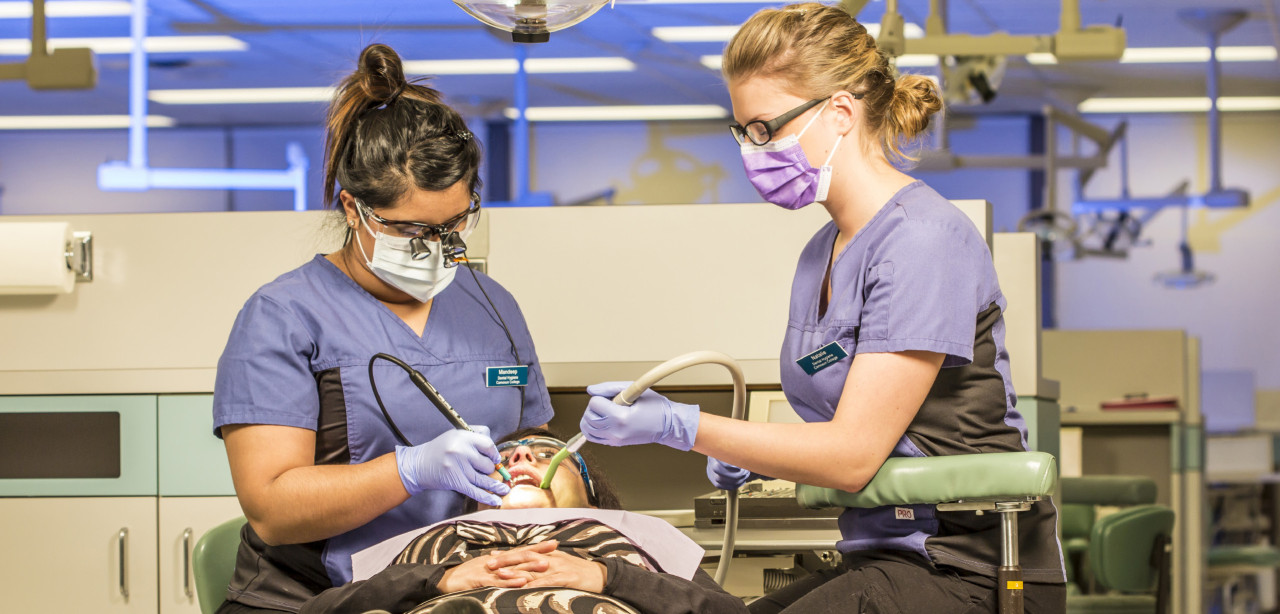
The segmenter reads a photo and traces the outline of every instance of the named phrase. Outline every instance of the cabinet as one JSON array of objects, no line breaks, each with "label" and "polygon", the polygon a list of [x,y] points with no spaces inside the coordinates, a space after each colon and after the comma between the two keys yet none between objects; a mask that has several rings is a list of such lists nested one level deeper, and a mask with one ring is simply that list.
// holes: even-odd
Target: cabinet
[{"label": "cabinet", "polygon": [[199,614],[199,605],[196,598],[190,565],[190,555],[195,543],[204,532],[232,518],[243,515],[235,496],[223,497],[160,497],[159,502],[158,536],[159,540],[159,612],[163,614]]},{"label": "cabinet", "polygon": [[[1172,508],[1177,516],[1172,547],[1172,612],[1202,612],[1206,565],[1204,504],[1206,495],[1203,472],[1204,443],[1200,393],[1200,341],[1177,330],[1110,331],[1044,331],[1045,375],[1061,381],[1062,425],[1071,427],[1075,450],[1063,450],[1069,457],[1077,459],[1083,475],[1129,474],[1149,476],[1157,482],[1157,502]],[[1141,392],[1153,397],[1174,396],[1179,400],[1176,410],[1101,410],[1102,402]]]},{"label": "cabinet", "polygon": [[[5,611],[45,611],[56,597],[57,610],[103,613],[199,614],[190,565],[190,549],[206,530],[242,513],[233,490],[223,444],[212,433],[212,395],[85,395],[0,397],[0,453],[0,552],[0,590],[6,597]],[[74,462],[64,462],[63,456],[74,457]]]},{"label": "cabinet", "polygon": [[156,499],[149,497],[95,497],[91,498],[0,498],[4,556],[0,558],[0,590],[4,595],[6,612],[92,612],[100,614],[147,614],[157,612],[157,512]]},{"label": "cabinet", "polygon": [[205,394],[160,395],[157,403],[159,517],[158,522],[159,614],[199,614],[199,603],[195,596],[190,559],[191,549],[205,531],[243,513],[235,497],[224,446],[212,433],[212,396]]}]

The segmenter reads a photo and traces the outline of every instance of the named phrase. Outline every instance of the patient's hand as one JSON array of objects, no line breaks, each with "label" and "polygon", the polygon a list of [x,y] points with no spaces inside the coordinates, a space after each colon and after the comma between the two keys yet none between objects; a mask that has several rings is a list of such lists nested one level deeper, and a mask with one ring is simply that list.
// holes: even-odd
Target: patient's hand
[{"label": "patient's hand", "polygon": [[437,586],[441,592],[445,594],[482,587],[515,588],[522,587],[533,578],[532,573],[545,571],[548,567],[545,554],[554,551],[558,544],[554,541],[549,541],[470,559],[446,571]]},{"label": "patient's hand", "polygon": [[602,594],[606,579],[606,567],[601,563],[585,559],[556,550],[546,556],[549,565],[546,571],[532,573],[532,580],[525,584],[524,588],[543,587],[567,587]]}]

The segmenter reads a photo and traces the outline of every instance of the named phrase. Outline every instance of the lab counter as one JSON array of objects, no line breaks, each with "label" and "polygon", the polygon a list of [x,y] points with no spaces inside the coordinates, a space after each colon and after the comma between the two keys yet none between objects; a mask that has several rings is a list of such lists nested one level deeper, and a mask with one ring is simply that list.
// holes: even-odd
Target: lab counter
[{"label": "lab counter", "polygon": [[[777,529],[739,529],[736,534],[735,545],[735,552],[770,553],[788,553],[806,551],[834,550],[837,542],[842,538],[838,529],[809,529],[779,528]],[[723,542],[724,532],[722,528],[702,529],[691,527],[678,527],[680,531],[690,538],[711,554],[718,554]]]}]

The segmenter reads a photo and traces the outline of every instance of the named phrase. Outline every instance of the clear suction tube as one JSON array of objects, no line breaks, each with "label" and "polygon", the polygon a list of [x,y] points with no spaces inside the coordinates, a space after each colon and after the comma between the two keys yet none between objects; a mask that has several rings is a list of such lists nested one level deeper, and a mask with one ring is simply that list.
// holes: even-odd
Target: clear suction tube
[{"label": "clear suction tube", "polygon": [[[710,351],[697,351],[674,358],[650,370],[617,395],[613,400],[617,404],[629,406],[645,391],[663,379],[677,372],[692,366],[703,364],[718,364],[727,368],[732,378],[733,386],[733,399],[731,417],[738,420],[745,419],[746,392],[745,380],[741,369],[734,359],[722,353]],[[738,520],[738,494],[736,490],[727,491],[725,531],[721,549],[720,559],[713,577],[718,584],[723,585],[726,578],[734,550]],[[570,448],[576,443],[581,444],[570,439]],[[573,439],[581,438],[581,433]]]}]

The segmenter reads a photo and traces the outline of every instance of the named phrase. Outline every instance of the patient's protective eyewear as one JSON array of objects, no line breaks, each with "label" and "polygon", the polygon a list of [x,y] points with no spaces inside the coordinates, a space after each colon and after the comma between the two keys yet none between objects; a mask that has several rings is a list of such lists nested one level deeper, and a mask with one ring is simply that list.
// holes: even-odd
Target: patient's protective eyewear
[{"label": "patient's protective eyewear", "polygon": [[[527,446],[539,465],[547,464],[561,450],[567,447],[566,443],[550,437],[532,437],[518,440],[508,441],[497,444],[498,451],[502,459],[500,464],[504,467],[510,467],[510,458],[514,453],[515,449],[521,446]],[[565,460],[573,463],[581,475],[588,494],[589,501],[593,504],[597,504],[594,486],[588,473],[585,461],[579,453],[574,452]]]}]

